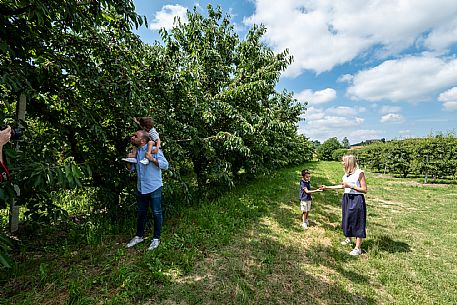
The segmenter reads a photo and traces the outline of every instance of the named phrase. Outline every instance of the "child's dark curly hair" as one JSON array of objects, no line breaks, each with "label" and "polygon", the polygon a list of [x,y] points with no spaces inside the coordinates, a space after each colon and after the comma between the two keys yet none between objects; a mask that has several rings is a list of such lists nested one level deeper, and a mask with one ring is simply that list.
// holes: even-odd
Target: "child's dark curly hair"
[{"label": "child's dark curly hair", "polygon": [[152,118],[150,117],[141,117],[137,118],[138,123],[141,128],[146,130],[148,131],[154,127],[154,122]]}]

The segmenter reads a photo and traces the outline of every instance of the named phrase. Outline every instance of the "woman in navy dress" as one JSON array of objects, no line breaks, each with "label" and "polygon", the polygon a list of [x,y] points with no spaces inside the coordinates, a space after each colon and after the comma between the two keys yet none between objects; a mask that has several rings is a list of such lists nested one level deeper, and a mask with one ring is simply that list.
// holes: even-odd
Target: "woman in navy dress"
[{"label": "woman in navy dress", "polygon": [[367,192],[366,178],[363,171],[358,168],[357,162],[355,156],[351,155],[345,155],[342,159],[342,163],[345,173],[342,178],[342,184],[331,186],[321,186],[322,190],[331,189],[344,189],[344,193],[342,201],[342,226],[344,234],[347,238],[340,244],[353,244],[352,238],[356,238],[356,243],[354,249],[348,254],[355,256],[362,254],[361,247],[363,238],[366,238],[366,205],[364,196]]}]

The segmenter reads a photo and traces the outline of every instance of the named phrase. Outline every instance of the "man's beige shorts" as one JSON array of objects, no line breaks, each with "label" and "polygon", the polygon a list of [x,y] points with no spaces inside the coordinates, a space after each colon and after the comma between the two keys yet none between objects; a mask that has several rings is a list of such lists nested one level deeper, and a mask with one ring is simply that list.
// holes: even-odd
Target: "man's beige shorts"
[{"label": "man's beige shorts", "polygon": [[304,212],[309,212],[311,208],[311,203],[312,201],[310,200],[308,201],[301,201],[300,203],[301,211]]}]

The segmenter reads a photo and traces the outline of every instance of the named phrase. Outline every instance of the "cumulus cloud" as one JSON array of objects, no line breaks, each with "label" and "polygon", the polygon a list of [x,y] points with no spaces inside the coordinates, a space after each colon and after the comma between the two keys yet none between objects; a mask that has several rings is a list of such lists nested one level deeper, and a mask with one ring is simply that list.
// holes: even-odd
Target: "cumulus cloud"
[{"label": "cumulus cloud", "polygon": [[443,106],[444,110],[449,111],[453,111],[457,110],[457,87],[454,87],[444,92],[439,95],[438,100],[443,103]]},{"label": "cumulus cloud", "polygon": [[316,107],[309,107],[305,115],[305,121],[300,123],[299,132],[312,139],[316,139],[322,142],[331,137],[337,137],[341,139],[347,136],[350,141],[358,141],[365,136],[361,133],[356,133],[359,131],[359,127],[364,123],[364,119],[356,115],[367,110],[363,107],[332,107],[327,109]]},{"label": "cumulus cloud", "polygon": [[361,130],[357,130],[350,132],[349,136],[350,138],[355,140],[356,141],[350,144],[352,144],[370,139],[377,139],[381,138],[381,133],[379,130],[367,129],[359,129]]},{"label": "cumulus cloud", "polygon": [[401,115],[394,113],[389,113],[381,117],[381,119],[380,122],[385,123],[399,123],[404,121],[403,115],[402,117]]},{"label": "cumulus cloud", "polygon": [[345,116],[352,116],[357,114],[360,113],[366,112],[366,108],[364,107],[353,107],[343,106],[339,106],[337,107],[332,107],[327,109],[327,113],[336,114],[336,115]]},{"label": "cumulus cloud", "polygon": [[335,99],[336,97],[336,91],[331,88],[327,88],[319,91],[313,91],[309,89],[306,89],[302,91],[297,94],[295,94],[295,98],[301,103],[308,102],[308,105],[314,105],[323,104],[331,101]]},{"label": "cumulus cloud", "polygon": [[300,75],[304,70],[312,70],[318,73],[330,70],[336,66],[347,62],[376,49],[377,55],[384,56],[394,55],[406,49],[419,43],[431,51],[440,52],[457,41],[457,36],[455,32],[457,28],[455,0],[439,0],[433,1],[423,0],[381,1],[374,0],[358,1],[341,1],[325,0],[319,1],[297,0],[255,0],[255,13],[243,21],[248,25],[257,24],[264,24],[267,29],[264,39],[278,52],[288,48],[294,57],[294,62],[288,69],[285,75],[293,77]]},{"label": "cumulus cloud", "polygon": [[380,113],[384,114],[391,113],[397,113],[401,112],[401,107],[397,106],[382,106],[380,109]]},{"label": "cumulus cloud", "polygon": [[345,74],[341,76],[337,79],[337,82],[351,82],[353,79],[353,75],[349,74]]},{"label": "cumulus cloud", "polygon": [[424,45],[429,49],[434,50],[443,50],[449,47],[456,41],[457,33],[457,19],[454,18],[454,20],[448,23],[445,23],[440,26],[436,27],[427,37],[424,41]]},{"label": "cumulus cloud", "polygon": [[162,29],[160,28],[171,29],[173,26],[175,17],[179,17],[182,23],[186,23],[188,19],[187,18],[187,8],[180,5],[164,5],[161,10],[155,13],[154,20],[150,24],[150,29],[155,30]]},{"label": "cumulus cloud", "polygon": [[361,99],[369,101],[380,101],[384,100],[418,102],[432,99],[440,91],[457,83],[457,59],[442,59],[429,56],[411,56],[395,60],[388,60],[377,66],[357,73],[354,77],[352,83],[347,90],[348,95],[353,99]]}]

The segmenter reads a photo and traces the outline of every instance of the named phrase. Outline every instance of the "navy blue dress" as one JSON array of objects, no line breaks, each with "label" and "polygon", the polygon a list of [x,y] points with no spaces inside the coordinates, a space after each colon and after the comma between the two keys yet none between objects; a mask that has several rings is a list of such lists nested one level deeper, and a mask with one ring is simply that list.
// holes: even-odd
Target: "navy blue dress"
[{"label": "navy blue dress", "polygon": [[[345,237],[353,237],[366,238],[366,204],[365,199],[363,193],[358,192],[349,188],[345,190],[342,201],[342,227]],[[353,185],[360,187],[360,182],[358,181],[361,171],[359,168],[354,173],[348,176],[346,175],[343,176],[343,182],[347,182]]]}]

